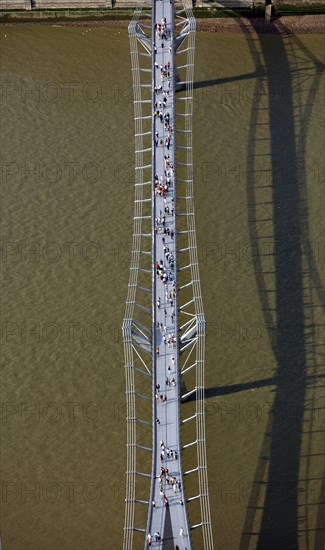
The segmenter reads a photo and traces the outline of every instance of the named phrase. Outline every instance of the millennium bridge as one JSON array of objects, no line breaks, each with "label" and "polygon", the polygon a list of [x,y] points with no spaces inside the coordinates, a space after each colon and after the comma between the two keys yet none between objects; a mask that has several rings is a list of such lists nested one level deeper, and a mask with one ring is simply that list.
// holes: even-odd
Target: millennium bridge
[{"label": "millennium bridge", "polygon": [[155,0],[139,3],[129,27],[134,93],[135,149],[135,187],[133,244],[123,335],[125,358],[127,417],[127,457],[125,522],[123,548],[149,548],[189,550],[193,548],[194,532],[196,549],[213,550],[213,544],[208,489],[204,413],[204,351],[205,325],[199,277],[193,199],[192,114],[195,32],[195,20],[189,7],[173,0]]}]

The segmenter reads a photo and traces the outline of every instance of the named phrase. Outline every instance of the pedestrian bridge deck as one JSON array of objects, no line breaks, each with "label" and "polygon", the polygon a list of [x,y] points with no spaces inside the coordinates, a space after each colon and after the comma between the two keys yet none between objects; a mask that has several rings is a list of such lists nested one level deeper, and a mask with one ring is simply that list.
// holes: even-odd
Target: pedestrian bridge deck
[{"label": "pedestrian bridge deck", "polygon": [[[180,389],[178,335],[178,298],[176,292],[177,284],[176,217],[175,213],[176,205],[175,172],[175,79],[173,47],[174,27],[174,5],[170,0],[158,0],[153,3],[152,17],[153,27],[152,85],[153,93],[153,174],[156,180],[153,195],[153,241],[154,259],[156,266],[154,278],[153,306],[154,348],[153,368],[154,420],[155,424],[153,474],[156,478],[154,482],[152,497],[156,507],[152,507],[148,528],[153,540],[154,547],[174,550],[175,546],[191,548],[183,488],[180,441]],[[168,475],[161,475],[162,468],[168,469]],[[155,533],[159,533],[161,540],[156,542]],[[160,265],[164,269],[156,269]],[[173,484],[169,480],[177,480]]]}]

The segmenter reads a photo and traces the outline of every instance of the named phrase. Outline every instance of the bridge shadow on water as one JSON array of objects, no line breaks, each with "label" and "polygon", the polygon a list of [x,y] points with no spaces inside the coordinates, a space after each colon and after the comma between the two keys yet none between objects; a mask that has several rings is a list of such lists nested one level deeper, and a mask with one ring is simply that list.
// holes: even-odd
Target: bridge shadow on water
[{"label": "bridge shadow on water", "polygon": [[[311,441],[304,443],[302,438],[313,437],[312,420],[324,407],[325,401],[316,398],[324,362],[318,360],[316,311],[325,309],[325,294],[309,236],[307,196],[307,175],[305,147],[312,109],[324,66],[297,36],[284,36],[285,28],[279,20],[273,30],[276,39],[267,34],[246,34],[248,45],[256,67],[256,72],[230,80],[243,80],[257,77],[257,85],[267,90],[263,105],[258,91],[251,107],[251,118],[248,132],[247,165],[256,166],[263,154],[270,160],[270,181],[264,185],[269,188],[271,199],[268,221],[273,225],[272,251],[273,288],[271,288],[261,254],[262,222],[259,218],[257,185],[254,170],[247,177],[247,203],[249,214],[249,229],[255,276],[265,325],[274,327],[272,347],[276,362],[276,371],[271,378],[220,388],[206,389],[207,398],[275,384],[273,407],[258,460],[240,543],[240,550],[247,550],[253,544],[257,550],[291,550],[310,548],[308,531],[314,531],[314,549],[321,550],[324,546],[324,476],[317,474],[320,490],[319,499],[312,505],[317,508],[316,527],[308,528],[308,508],[300,503],[302,460],[306,479],[314,479],[312,461],[314,454]],[[267,155],[261,153],[260,120],[268,111]],[[196,83],[195,88],[221,84],[229,79],[221,79]],[[301,414],[287,415],[289,405]],[[256,499],[256,489],[263,492],[263,501]],[[276,98],[273,91],[281,87],[282,93]],[[259,519],[258,529],[256,524],[257,515]]]},{"label": "bridge shadow on water", "polygon": [[[255,174],[247,177],[247,202],[251,213],[249,223],[251,245],[253,250],[255,275],[265,322],[275,327],[273,350],[276,359],[275,390],[273,409],[266,432],[255,475],[254,488],[248,508],[239,550],[248,549],[252,535],[257,538],[256,549],[261,550],[296,550],[301,544],[300,523],[309,523],[303,515],[299,501],[301,460],[308,461],[308,457],[301,458],[306,452],[306,445],[302,450],[302,440],[306,424],[305,410],[316,406],[311,400],[310,386],[317,383],[320,367],[315,359],[316,327],[313,312],[313,297],[316,292],[324,308],[325,302],[317,267],[313,262],[313,254],[308,231],[308,208],[306,198],[307,176],[305,142],[315,95],[323,66],[296,36],[285,36],[281,33],[286,30],[280,22],[278,28],[278,38],[270,43],[270,37],[262,33],[248,38],[249,44],[256,66],[264,69],[268,92],[269,144],[272,203],[274,288],[269,288],[259,248],[259,234],[261,227],[258,216]],[[247,153],[248,164],[258,161],[259,147],[257,142],[259,102],[252,106]],[[253,528],[255,515],[261,503],[256,501],[256,490],[263,483],[265,487],[265,496],[258,535]],[[276,290],[273,305],[269,301],[269,290]],[[308,97],[299,97],[305,87],[306,81],[308,85]],[[289,408],[293,405],[298,414],[289,414]],[[316,545],[321,544],[321,540],[317,531],[315,541]],[[298,82],[296,75],[292,76],[295,71],[301,71]],[[301,547],[309,547],[308,538]],[[309,470],[307,477],[313,475]]]}]

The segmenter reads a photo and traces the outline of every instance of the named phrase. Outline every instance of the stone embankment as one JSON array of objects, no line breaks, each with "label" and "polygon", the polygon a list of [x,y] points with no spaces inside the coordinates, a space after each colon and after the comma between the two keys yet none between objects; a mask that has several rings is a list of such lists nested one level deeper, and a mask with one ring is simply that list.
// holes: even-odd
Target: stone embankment
[{"label": "stone embankment", "polygon": [[[134,8],[137,3],[137,0],[0,0],[0,10],[25,10],[30,11],[34,9],[39,10],[56,10],[60,9],[65,10],[96,9],[129,8]],[[249,8],[253,6],[264,5],[266,1],[262,0],[192,0],[193,7],[198,8],[230,8],[234,7],[239,8]],[[321,4],[320,0],[279,0],[279,3],[275,0],[274,4],[288,5],[305,8],[309,6],[313,7]]]}]

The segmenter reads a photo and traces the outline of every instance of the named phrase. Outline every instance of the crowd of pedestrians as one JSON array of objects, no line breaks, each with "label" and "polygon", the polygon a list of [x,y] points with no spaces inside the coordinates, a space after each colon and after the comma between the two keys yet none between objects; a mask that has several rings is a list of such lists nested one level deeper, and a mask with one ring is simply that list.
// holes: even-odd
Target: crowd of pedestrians
[{"label": "crowd of pedestrians", "polygon": [[[176,284],[176,266],[174,232],[175,221],[174,190],[175,169],[172,151],[174,136],[172,81],[174,77],[171,58],[172,48],[168,24],[164,16],[160,22],[155,24],[155,36],[153,45],[155,80],[153,88],[153,112],[155,159],[161,159],[161,165],[156,161],[156,174],[153,182],[155,201],[155,220],[154,229],[160,245],[155,247],[163,250],[155,260],[156,285],[157,293],[156,304],[157,308],[156,331],[156,358],[159,376],[155,389],[154,404],[160,412],[160,419],[156,416],[157,437],[160,442],[160,471],[154,474],[158,484],[155,490],[160,496],[160,505],[153,499],[152,506],[154,515],[158,506],[171,506],[176,504],[183,505],[181,480],[174,474],[179,472],[178,457],[178,449],[169,447],[158,434],[166,434],[166,409],[173,400],[169,398],[169,391],[174,397],[177,383],[176,361],[177,347],[177,333],[174,327],[177,295]],[[148,547],[163,540],[157,530],[153,535],[147,534]],[[179,528],[179,541],[185,536],[183,527]],[[181,550],[176,543],[175,550]]]}]

